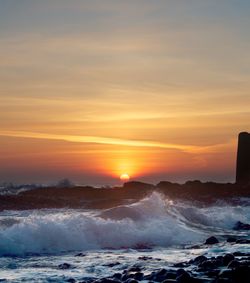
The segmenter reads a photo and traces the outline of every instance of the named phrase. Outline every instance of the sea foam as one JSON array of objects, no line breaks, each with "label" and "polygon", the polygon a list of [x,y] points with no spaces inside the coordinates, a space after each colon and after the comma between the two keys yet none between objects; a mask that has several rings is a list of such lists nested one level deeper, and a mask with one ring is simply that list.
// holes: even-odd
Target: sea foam
[{"label": "sea foam", "polygon": [[195,206],[189,203],[177,202],[167,199],[158,193],[154,192],[149,196],[133,204],[120,206],[105,210],[97,210],[93,211],[89,210],[39,210],[15,212],[7,212],[0,214],[0,255],[21,255],[29,253],[35,253],[42,254],[47,253],[54,254],[71,251],[79,251],[110,248],[114,249],[127,248],[147,248],[155,246],[160,246],[167,247],[175,245],[183,245],[201,242],[210,234],[219,234],[228,233],[232,228],[236,221],[249,222],[250,210],[249,206],[242,207],[238,206],[227,206],[226,204],[218,206],[202,207]]}]

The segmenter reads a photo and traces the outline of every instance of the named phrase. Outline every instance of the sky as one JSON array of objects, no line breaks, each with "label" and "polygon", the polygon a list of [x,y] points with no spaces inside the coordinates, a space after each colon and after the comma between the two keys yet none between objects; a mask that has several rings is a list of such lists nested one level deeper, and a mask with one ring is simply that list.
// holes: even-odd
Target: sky
[{"label": "sky", "polygon": [[51,183],[66,177],[80,184],[119,184],[119,176],[126,173],[134,180],[156,183],[162,180],[181,182],[196,179],[206,181],[231,182],[235,180],[237,136],[240,131],[250,131],[250,1],[246,0],[125,0],[81,0],[7,0],[0,0],[0,182],[28,183],[32,182]]}]

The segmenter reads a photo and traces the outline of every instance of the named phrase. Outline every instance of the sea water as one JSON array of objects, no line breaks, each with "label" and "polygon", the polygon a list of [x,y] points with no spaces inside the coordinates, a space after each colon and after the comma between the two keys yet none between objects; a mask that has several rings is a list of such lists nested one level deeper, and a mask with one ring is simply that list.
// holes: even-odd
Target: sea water
[{"label": "sea water", "polygon": [[[187,202],[171,200],[156,192],[133,204],[124,205],[104,210],[78,210],[66,209],[18,211],[4,211],[0,213],[0,280],[8,282],[67,282],[68,279],[73,278],[79,282],[91,278],[97,278],[106,277],[135,265],[141,267],[146,274],[154,270],[173,265],[174,263],[188,260],[202,254],[209,255],[216,255],[234,251],[250,252],[250,245],[225,243],[226,238],[230,236],[249,237],[248,231],[236,231],[232,229],[237,221],[245,223],[250,223],[250,204],[249,199],[241,199],[234,205],[223,202],[208,206]],[[204,243],[205,239],[212,235],[218,237],[220,244],[213,246],[196,245]],[[63,263],[71,264],[67,269],[60,268]]]}]

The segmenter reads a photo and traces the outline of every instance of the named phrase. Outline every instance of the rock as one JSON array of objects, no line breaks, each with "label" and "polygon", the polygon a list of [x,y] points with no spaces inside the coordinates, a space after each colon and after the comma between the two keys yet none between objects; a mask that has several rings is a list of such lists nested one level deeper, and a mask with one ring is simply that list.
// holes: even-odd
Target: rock
[{"label": "rock", "polygon": [[120,262],[115,262],[111,263],[103,264],[103,266],[112,267],[119,265],[120,265]]},{"label": "rock", "polygon": [[197,266],[201,269],[204,270],[208,270],[213,269],[217,267],[217,265],[216,265],[214,260],[207,260],[202,262]]},{"label": "rock", "polygon": [[182,269],[178,269],[176,272],[176,275],[177,277],[187,272],[185,270],[181,268]]},{"label": "rock", "polygon": [[163,283],[174,283],[178,282],[174,279],[167,279],[162,282]]},{"label": "rock", "polygon": [[232,275],[233,282],[240,283],[249,283],[250,273],[250,267],[248,266],[238,266],[240,267],[236,267],[233,271],[233,277]]},{"label": "rock", "polygon": [[60,269],[70,269],[72,267],[71,264],[67,263],[62,263],[64,264],[61,264],[57,267]]},{"label": "rock", "polygon": [[219,274],[219,278],[231,279],[232,277],[233,271],[229,269],[226,269],[222,270]]},{"label": "rock", "polygon": [[165,276],[166,279],[176,279],[177,275],[176,272],[172,271],[168,271]]},{"label": "rock", "polygon": [[205,242],[205,244],[210,245],[216,244],[219,243],[218,239],[216,237],[212,236],[208,238]]},{"label": "rock", "polygon": [[236,222],[236,223],[233,228],[235,230],[250,230],[250,224],[243,223],[240,221]]},{"label": "rock", "polygon": [[229,237],[228,239],[227,237],[227,242],[232,243],[236,242],[237,239],[233,237]]},{"label": "rock", "polygon": [[226,266],[232,261],[233,261],[235,257],[234,256],[233,254],[226,254],[223,258],[223,265]]},{"label": "rock", "polygon": [[250,244],[250,240],[248,239],[239,239],[235,242],[238,244]]},{"label": "rock", "polygon": [[173,266],[178,268],[182,268],[186,266],[187,264],[184,262],[180,262],[173,265]]},{"label": "rock", "polygon": [[144,260],[144,261],[153,259],[153,257],[146,256],[145,256],[138,257],[138,260]]},{"label": "rock", "polygon": [[180,275],[176,278],[176,281],[179,283],[189,283],[189,282],[191,283],[192,281],[192,279],[189,273],[185,271],[185,272]]},{"label": "rock", "polygon": [[77,281],[73,278],[69,278],[66,282],[73,283],[75,283]]},{"label": "rock", "polygon": [[76,257],[85,257],[87,255],[84,253],[79,253],[74,256]]},{"label": "rock", "polygon": [[143,280],[144,274],[141,272],[136,272],[134,275],[134,279],[139,281]]},{"label": "rock", "polygon": [[120,273],[115,273],[115,275],[114,273],[112,277],[115,279],[120,280],[122,278],[122,274]]},{"label": "rock", "polygon": [[199,256],[189,261],[190,264],[194,264],[197,265],[207,260],[207,257],[203,255],[202,255],[200,256]]},{"label": "rock", "polygon": [[167,271],[166,269],[163,269],[159,270],[159,271],[155,273],[154,278],[155,281],[157,282],[161,282],[165,280],[166,279],[167,279],[166,277]]},{"label": "rock", "polygon": [[141,271],[141,267],[136,265],[134,266],[132,266],[129,270],[128,268],[128,272],[140,272]]},{"label": "rock", "polygon": [[236,260],[232,260],[231,263],[230,261],[227,267],[228,268],[232,268],[230,269],[235,268],[240,266],[240,263]]}]

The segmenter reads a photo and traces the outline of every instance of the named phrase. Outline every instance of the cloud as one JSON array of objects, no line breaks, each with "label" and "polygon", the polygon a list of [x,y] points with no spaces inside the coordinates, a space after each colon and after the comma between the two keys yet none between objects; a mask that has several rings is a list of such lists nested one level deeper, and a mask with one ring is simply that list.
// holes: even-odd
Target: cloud
[{"label": "cloud", "polygon": [[192,153],[213,152],[224,147],[232,144],[232,141],[226,144],[219,144],[207,146],[200,146],[177,144],[173,144],[154,141],[140,140],[134,140],[113,138],[105,137],[91,136],[69,135],[52,134],[44,133],[31,132],[19,131],[1,131],[0,136],[4,136],[22,138],[46,139],[49,140],[58,140],[75,143],[90,143],[103,144],[124,146],[135,147],[146,147],[178,150],[183,152]]}]

